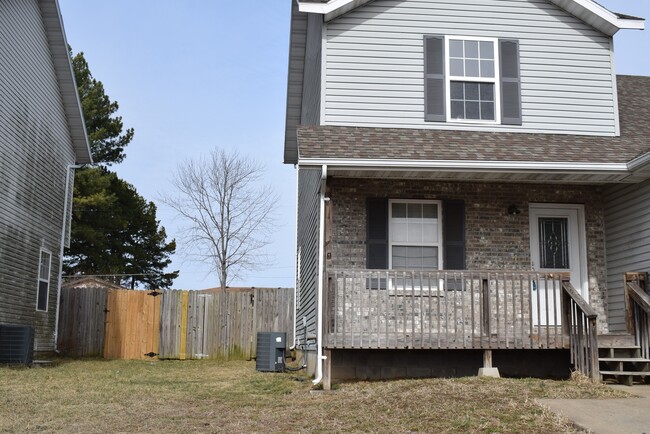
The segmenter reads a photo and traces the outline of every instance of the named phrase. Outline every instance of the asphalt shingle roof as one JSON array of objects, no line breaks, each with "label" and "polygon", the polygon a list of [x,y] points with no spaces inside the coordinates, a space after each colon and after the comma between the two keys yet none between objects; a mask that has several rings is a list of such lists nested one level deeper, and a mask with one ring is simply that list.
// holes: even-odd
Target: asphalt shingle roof
[{"label": "asphalt shingle roof", "polygon": [[333,126],[298,126],[299,158],[335,159],[449,160],[514,161],[560,162],[577,163],[626,163],[650,151],[650,77],[632,76],[618,76],[619,111],[621,132],[620,137],[611,137],[576,135],[495,132],[481,132],[446,130],[351,127]]}]

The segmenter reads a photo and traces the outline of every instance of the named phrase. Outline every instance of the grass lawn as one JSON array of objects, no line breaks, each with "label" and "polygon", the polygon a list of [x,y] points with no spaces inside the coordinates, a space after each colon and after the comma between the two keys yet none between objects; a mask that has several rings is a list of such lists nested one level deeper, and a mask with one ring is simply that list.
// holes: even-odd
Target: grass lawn
[{"label": "grass lawn", "polygon": [[573,381],[563,382],[529,379],[522,380],[465,378],[452,380],[438,379],[351,383],[341,385],[336,391],[325,393],[310,393],[311,383],[307,378],[294,374],[257,373],[254,362],[176,361],[141,362],[137,361],[63,360],[50,367],[34,368],[0,367],[0,432],[216,432],[223,433],[378,432],[387,433],[428,432],[525,432],[530,433],[573,432],[571,426],[535,403],[535,398],[613,398],[627,395],[599,385]]}]

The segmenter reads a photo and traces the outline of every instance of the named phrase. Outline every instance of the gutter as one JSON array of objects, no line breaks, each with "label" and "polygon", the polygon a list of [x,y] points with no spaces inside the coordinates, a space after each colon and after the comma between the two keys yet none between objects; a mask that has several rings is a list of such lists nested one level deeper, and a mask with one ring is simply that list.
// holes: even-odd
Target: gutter
[{"label": "gutter", "polygon": [[322,337],[323,325],[323,289],[324,267],[324,249],[325,227],[325,203],[327,199],[325,196],[328,166],[323,163],[322,168],[320,195],[319,241],[318,284],[317,317],[317,356],[316,377],[311,383],[316,384],[321,383],[323,376],[323,360],[325,359],[323,355]]},{"label": "gutter", "polygon": [[648,152],[632,160],[627,164],[628,168],[630,171],[634,171],[640,169],[649,164],[650,164],[650,152]]},{"label": "gutter", "polygon": [[362,170],[377,168],[419,170],[429,170],[433,169],[453,171],[466,169],[467,170],[492,172],[509,171],[538,171],[591,172],[600,173],[604,172],[625,173],[631,169],[627,163],[578,163],[556,162],[516,161],[492,161],[470,160],[401,160],[379,159],[343,159],[303,158],[298,163],[302,165],[321,166],[326,165],[347,168],[354,168]]},{"label": "gutter", "polygon": [[59,268],[57,292],[56,312],[54,334],[54,351],[58,354],[58,333],[62,279],[63,257],[64,257],[65,239],[69,224],[71,220],[67,219],[69,205],[72,200],[70,184],[71,176],[75,169],[83,167],[83,165],[67,165],[66,170],[65,196],[64,209],[62,223],[59,258]]}]

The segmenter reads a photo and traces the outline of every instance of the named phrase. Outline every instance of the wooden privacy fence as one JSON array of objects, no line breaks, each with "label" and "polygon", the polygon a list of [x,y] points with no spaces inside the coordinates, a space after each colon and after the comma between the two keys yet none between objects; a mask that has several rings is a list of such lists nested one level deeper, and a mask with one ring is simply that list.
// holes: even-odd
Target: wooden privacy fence
[{"label": "wooden privacy fence", "polygon": [[218,292],[203,293],[182,291],[164,291],[162,299],[162,313],[161,317],[162,331],[159,358],[169,359],[232,358],[250,358],[255,356],[257,332],[286,331],[289,339],[293,336],[293,289],[253,289],[248,291],[222,293]]},{"label": "wooden privacy fence", "polygon": [[293,288],[251,289],[227,293],[169,290],[155,291],[108,290],[104,288],[62,288],[58,342],[59,349],[64,355],[79,356],[103,356],[107,358],[136,359],[147,359],[154,355],[166,359],[235,358],[255,358],[257,332],[272,331],[287,332],[287,342],[291,342],[293,334]]},{"label": "wooden privacy fence", "polygon": [[104,342],[104,334],[107,306],[107,297],[108,289],[104,288],[70,288],[62,287],[61,292],[57,345],[60,352],[68,356],[78,357],[85,356],[103,356]]}]

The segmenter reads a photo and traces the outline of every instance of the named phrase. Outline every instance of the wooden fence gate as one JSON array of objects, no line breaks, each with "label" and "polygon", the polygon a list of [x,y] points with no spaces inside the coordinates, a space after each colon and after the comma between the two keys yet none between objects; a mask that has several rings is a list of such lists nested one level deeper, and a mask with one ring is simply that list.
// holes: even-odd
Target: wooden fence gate
[{"label": "wooden fence gate", "polygon": [[111,359],[154,359],[158,354],[160,331],[160,317],[161,293],[156,291],[137,291],[109,290],[107,298],[107,306],[104,343],[104,358]]}]

